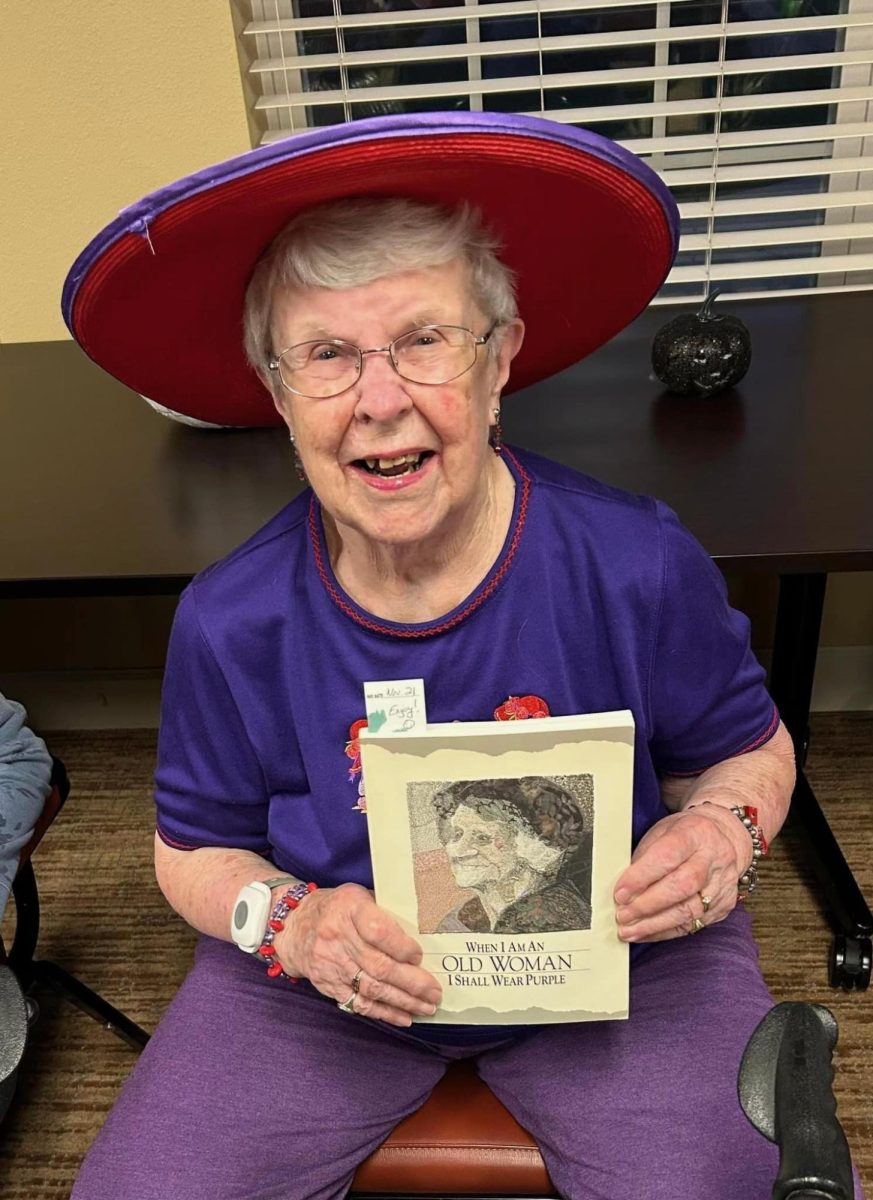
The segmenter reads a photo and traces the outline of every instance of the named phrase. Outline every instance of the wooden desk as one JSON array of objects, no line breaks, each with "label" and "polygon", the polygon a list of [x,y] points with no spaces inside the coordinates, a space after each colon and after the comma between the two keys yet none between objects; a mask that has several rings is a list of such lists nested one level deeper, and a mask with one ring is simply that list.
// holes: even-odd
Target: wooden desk
[{"label": "wooden desk", "polygon": [[[746,320],[754,339],[752,369],[737,391],[705,401],[670,398],[650,376],[649,351],[654,331],[676,310],[651,308],[620,336],[589,359],[530,391],[506,399],[504,410],[505,437],[624,488],[658,496],[674,507],[723,569],[777,573],[782,580],[770,687],[794,739],[801,767],[806,753],[809,708],[827,571],[873,570],[873,292],[723,304]],[[0,524],[0,596],[177,592],[194,573],[241,541],[300,490],[282,430],[213,432],[191,429],[159,417],[134,395],[98,370],[70,343],[0,347],[4,379],[0,409],[0,474],[5,518]],[[832,954],[868,955],[873,919],[803,777],[794,799],[840,935],[851,940]],[[833,968],[834,982],[866,987],[870,961]]]}]

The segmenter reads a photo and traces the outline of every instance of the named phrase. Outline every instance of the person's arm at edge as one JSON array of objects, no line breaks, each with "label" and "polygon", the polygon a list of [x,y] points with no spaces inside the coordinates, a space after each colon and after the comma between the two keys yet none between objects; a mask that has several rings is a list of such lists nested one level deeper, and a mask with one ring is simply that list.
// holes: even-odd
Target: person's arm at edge
[{"label": "person's arm at edge", "polygon": [[51,790],[52,758],[43,741],[27,726],[27,715],[22,705],[0,694],[0,811],[2,834],[0,841],[0,917],[4,911],[13,882],[18,870],[21,852],[31,839],[36,824]]}]

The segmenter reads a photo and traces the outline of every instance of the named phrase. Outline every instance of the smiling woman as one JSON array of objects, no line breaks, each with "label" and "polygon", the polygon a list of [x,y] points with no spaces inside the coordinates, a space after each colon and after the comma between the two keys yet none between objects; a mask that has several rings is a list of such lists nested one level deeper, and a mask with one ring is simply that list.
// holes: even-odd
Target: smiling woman
[{"label": "smiling woman", "polygon": [[[668,509],[501,443],[502,398],[592,351],[633,318],[661,285],[676,251],[677,211],[658,177],[621,147],[573,127],[485,112],[391,118],[302,134],[181,182],[131,207],[79,257],[64,294],[71,329],[94,358],[152,399],[198,420],[243,424],[285,423],[311,486],[247,542],[194,580],[179,602],[166,669],[157,774],[156,872],[172,908],[203,934],[194,964],[83,1166],[73,1200],[234,1200],[342,1197],[358,1164],[426,1098],[452,1058],[467,1057],[540,1144],[552,1179],[566,1198],[769,1196],[777,1161],[739,1109],[734,1086],[742,1048],[770,1005],[737,885],[782,823],[792,786],[793,752],[749,648],[747,621],[728,607],[722,580],[705,553]],[[366,680],[424,680],[429,720],[442,722],[631,709],[636,727],[633,860],[619,878],[599,882],[615,898],[616,936],[631,944],[631,1020],[518,1028],[441,1023],[441,980],[423,967],[421,947],[374,898],[358,745]],[[579,864],[580,809],[539,780],[529,795],[482,795],[483,780],[446,817],[457,878],[479,894],[469,927],[495,929],[509,907],[541,930],[588,902]],[[244,302],[247,364],[238,338]]]},{"label": "smiling woman", "polygon": [[[430,599],[418,617],[436,617],[458,605],[495,561],[507,533],[514,501],[514,482],[504,462],[489,450],[489,432],[498,424],[501,393],[523,336],[507,272],[489,247],[493,244],[469,206],[456,213],[407,200],[363,200],[337,203],[296,219],[278,238],[255,270],[247,295],[248,353],[291,434],[301,465],[320,500],[334,568],[346,592],[368,610],[388,620],[410,620],[412,594],[426,587]],[[424,309],[452,324],[421,324]],[[312,339],[306,336],[316,329],[344,335]],[[452,562],[451,569],[435,574],[432,564]]]}]

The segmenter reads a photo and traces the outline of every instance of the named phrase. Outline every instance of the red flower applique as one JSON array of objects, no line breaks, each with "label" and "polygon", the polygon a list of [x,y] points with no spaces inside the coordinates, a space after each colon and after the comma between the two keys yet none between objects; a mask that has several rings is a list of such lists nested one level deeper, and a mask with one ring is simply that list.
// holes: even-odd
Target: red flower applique
[{"label": "red flower applique", "polygon": [[[349,782],[355,782],[355,776],[361,776],[362,769],[359,736],[361,730],[367,727],[367,718],[354,721],[349,729],[349,739],[345,747],[345,755],[352,760],[348,773]],[[358,781],[358,799],[353,808],[358,811],[366,813],[366,798],[364,790],[363,776]]]},{"label": "red flower applique", "polygon": [[367,727],[367,719],[361,719],[356,721],[350,726],[349,733],[349,740],[346,744],[345,751],[346,756],[354,761],[349,774],[350,779],[361,771],[360,750],[359,734],[362,729]]},{"label": "red flower applique", "polygon": [[532,718],[541,718],[550,716],[550,711],[546,701],[535,695],[518,696],[511,696],[502,704],[495,709],[493,714],[495,719],[499,721],[505,721],[522,720]]}]

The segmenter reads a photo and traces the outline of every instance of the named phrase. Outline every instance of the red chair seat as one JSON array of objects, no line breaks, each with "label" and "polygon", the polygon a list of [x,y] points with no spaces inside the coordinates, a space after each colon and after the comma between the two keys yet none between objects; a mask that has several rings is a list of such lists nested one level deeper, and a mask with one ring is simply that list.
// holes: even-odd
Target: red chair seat
[{"label": "red chair seat", "polygon": [[392,1193],[402,1195],[459,1195],[553,1197],[557,1195],[535,1142],[480,1079],[471,1063],[453,1063],[422,1108],[400,1123],[382,1146],[358,1167],[352,1186],[352,1193]]}]

